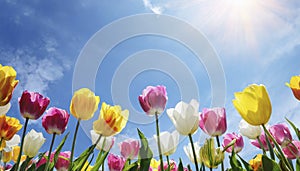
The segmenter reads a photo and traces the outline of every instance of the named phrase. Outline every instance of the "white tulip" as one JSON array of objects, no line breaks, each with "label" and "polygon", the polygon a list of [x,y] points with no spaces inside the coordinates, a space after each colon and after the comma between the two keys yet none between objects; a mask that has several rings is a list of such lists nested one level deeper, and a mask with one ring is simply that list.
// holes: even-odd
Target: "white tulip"
[{"label": "white tulip", "polygon": [[11,104],[9,103],[4,106],[0,106],[0,115],[5,115],[9,110],[11,106]]},{"label": "white tulip", "polygon": [[[160,133],[160,141],[161,151],[163,155],[168,156],[169,156],[175,152],[178,144],[179,142],[179,134],[176,130],[171,133],[166,131]],[[154,138],[157,143],[157,135],[154,135]]]},{"label": "white tulip", "polygon": [[[191,162],[195,163],[192,149],[191,144],[190,142],[188,145],[183,147],[184,149],[185,154],[186,154]],[[196,156],[198,164],[199,163],[201,162],[200,155],[200,148],[201,148],[199,144],[199,142],[195,142],[194,145]]]},{"label": "white tulip", "polygon": [[11,150],[12,150],[12,148],[19,145],[20,141],[20,136],[16,134],[12,137],[12,139],[8,141],[6,141],[6,147],[4,148],[7,148]]},{"label": "white tulip", "polygon": [[41,147],[45,142],[46,140],[41,132],[37,132],[33,129],[28,133],[27,133],[24,139],[23,147],[23,151],[25,155],[29,157],[33,157],[37,155],[38,152]]},{"label": "white tulip", "polygon": [[171,120],[179,133],[183,135],[187,135],[195,133],[197,131],[199,123],[199,111],[198,113],[199,103],[194,99],[192,99],[189,104],[185,103],[186,102],[181,101],[176,105],[175,109],[173,108],[168,109],[167,112],[168,115]]},{"label": "white tulip", "polygon": [[[100,139],[100,140],[96,146],[96,147],[98,150],[102,150],[102,149],[107,152],[111,149],[114,143],[115,139],[115,137],[114,136],[110,136],[108,137],[102,136]],[[97,140],[100,135],[98,134],[93,130],[90,131],[91,134],[92,144],[95,144]],[[104,146],[103,144],[104,142]]]},{"label": "white tulip", "polygon": [[260,137],[261,131],[261,127],[259,126],[254,126],[249,124],[244,120],[242,119],[239,124],[239,132],[244,136],[248,137],[250,139],[256,139],[259,135]]}]

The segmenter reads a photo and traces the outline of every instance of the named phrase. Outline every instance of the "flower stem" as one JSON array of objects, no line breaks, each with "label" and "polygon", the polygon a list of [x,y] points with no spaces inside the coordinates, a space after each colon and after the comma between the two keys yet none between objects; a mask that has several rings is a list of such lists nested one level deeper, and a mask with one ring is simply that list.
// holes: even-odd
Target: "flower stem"
[{"label": "flower stem", "polygon": [[287,167],[291,170],[293,170],[292,166],[290,164],[282,151],[280,147],[274,138],[266,128],[264,124],[262,124],[262,126],[265,132],[268,136],[270,139],[271,137],[271,139],[278,151],[281,156],[281,157],[283,160],[283,161]]},{"label": "flower stem", "polygon": [[26,131],[29,119],[30,118],[26,118],[25,121],[23,132],[21,140],[20,150],[17,161],[15,169],[15,171],[18,171],[18,166],[19,168],[20,161],[22,154],[22,152],[24,141]]},{"label": "flower stem", "polygon": [[167,157],[168,170],[169,171],[170,171],[170,167],[171,168],[169,160],[169,156],[167,154],[166,159]]},{"label": "flower stem", "polygon": [[80,123],[80,119],[78,119],[77,122],[75,131],[74,135],[73,140],[71,151],[70,161],[69,168],[68,170],[71,171],[72,169],[72,164],[73,160],[74,152],[76,141],[77,134],[79,127]]},{"label": "flower stem", "polygon": [[257,140],[259,143],[264,155],[266,155],[266,152],[264,147],[258,135]]},{"label": "flower stem", "polygon": [[[1,150],[0,151],[0,162],[1,164],[2,157],[2,153],[3,149]],[[2,148],[2,140],[4,139],[0,138],[0,148]]]},{"label": "flower stem", "polygon": [[156,124],[157,138],[157,142],[159,154],[160,162],[160,167],[161,171],[165,170],[163,168],[163,160],[161,151],[160,140],[159,131],[160,133],[159,129],[158,114],[159,113],[155,113],[156,120]]},{"label": "flower stem", "polygon": [[196,171],[199,171],[198,162],[195,150],[194,145],[192,138],[192,135],[191,134],[187,135],[189,136],[189,138],[191,145],[193,154],[194,160]]},{"label": "flower stem", "polygon": [[[218,147],[220,147],[220,143],[219,136],[216,136],[217,143]],[[222,171],[224,171],[224,162],[222,161],[221,165]]]},{"label": "flower stem", "polygon": [[211,169],[210,167],[210,171],[213,171],[212,167]]},{"label": "flower stem", "polygon": [[54,133],[52,137],[52,139],[49,151],[48,152],[48,157],[45,170],[47,171],[49,166],[49,163],[51,159],[51,154],[53,146],[55,140],[56,134]]}]

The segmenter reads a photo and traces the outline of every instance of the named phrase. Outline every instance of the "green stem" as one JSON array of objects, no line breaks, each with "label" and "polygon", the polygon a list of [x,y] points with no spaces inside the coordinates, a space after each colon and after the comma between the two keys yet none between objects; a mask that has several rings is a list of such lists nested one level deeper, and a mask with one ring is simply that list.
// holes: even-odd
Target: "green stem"
[{"label": "green stem", "polygon": [[266,155],[266,152],[262,142],[261,141],[259,137],[258,135],[257,140],[259,143],[264,155]]},{"label": "green stem", "polygon": [[211,169],[210,167],[210,171],[213,171],[212,167]]},{"label": "green stem", "polygon": [[165,170],[163,168],[163,160],[161,151],[160,140],[159,131],[160,133],[159,129],[158,114],[159,113],[155,113],[156,120],[156,124],[157,138],[157,142],[159,155],[160,161],[160,167],[161,171]]},{"label": "green stem", "polygon": [[[0,163],[2,159],[2,151],[4,150],[0,150]],[[0,147],[2,147],[2,140],[4,139],[0,138]]]},{"label": "green stem", "polygon": [[189,138],[191,145],[193,154],[194,160],[196,171],[199,171],[198,162],[195,150],[194,145],[192,138],[192,135],[191,134],[187,135],[189,136]]},{"label": "green stem", "polygon": [[20,150],[17,161],[15,169],[15,171],[18,171],[18,166],[19,168],[20,161],[22,154],[22,152],[24,141],[26,131],[29,119],[30,118],[26,118],[25,121],[23,132],[21,140]]},{"label": "green stem", "polygon": [[102,163],[102,171],[104,171],[105,167],[104,169],[104,163]]},{"label": "green stem", "polygon": [[265,132],[268,136],[270,139],[271,137],[271,139],[278,151],[281,156],[281,157],[283,160],[283,161],[287,167],[291,170],[293,170],[292,166],[290,164],[282,151],[280,147],[274,138],[269,132],[266,128],[264,124],[262,124],[262,126]]},{"label": "green stem", "polygon": [[46,171],[48,170],[50,159],[51,161],[51,154],[53,146],[55,140],[56,134],[54,133],[52,137],[52,139],[49,151],[48,152],[48,157],[45,170]]},{"label": "green stem", "polygon": [[75,131],[74,135],[73,140],[71,151],[70,160],[69,169],[67,170],[71,171],[72,170],[72,166],[73,160],[74,152],[76,141],[77,134],[79,127],[80,123],[80,119],[78,119],[77,122]]},{"label": "green stem", "polygon": [[170,167],[171,168],[169,160],[169,156],[167,154],[166,159],[167,157],[168,170],[169,171],[170,171]]},{"label": "green stem", "polygon": [[[216,136],[217,143],[218,147],[220,147],[220,143],[219,136]],[[222,171],[224,171],[224,162],[222,161],[221,165]]]}]

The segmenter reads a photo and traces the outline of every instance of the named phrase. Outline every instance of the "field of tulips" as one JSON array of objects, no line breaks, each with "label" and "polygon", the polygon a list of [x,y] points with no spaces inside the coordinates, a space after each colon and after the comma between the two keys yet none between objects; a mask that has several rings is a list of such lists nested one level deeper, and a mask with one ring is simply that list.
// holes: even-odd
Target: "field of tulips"
[{"label": "field of tulips", "polygon": [[[227,134],[226,109],[222,107],[205,108],[199,113],[199,102],[193,98],[189,103],[181,101],[173,108],[165,109],[168,98],[166,88],[162,86],[147,86],[138,98],[140,104],[145,113],[156,118],[156,136],[154,136],[159,152],[159,160],[154,159],[152,151],[148,145],[147,137],[138,129],[139,140],[128,139],[118,144],[120,149],[120,156],[109,152],[115,141],[115,135],[121,132],[126,125],[130,112],[117,105],[112,105],[102,102],[99,118],[93,122],[93,128],[91,132],[92,142],[90,146],[78,156],[73,156],[76,145],[78,129],[82,120],[88,120],[92,118],[97,110],[100,102],[100,97],[87,88],[78,89],[72,96],[69,111],[55,107],[49,107],[50,100],[37,92],[24,91],[19,99],[19,105],[20,113],[26,122],[22,123],[16,118],[9,116],[10,102],[13,92],[19,81],[16,79],[17,73],[12,66],[4,66],[0,65],[0,170],[9,170],[16,171],[20,170],[37,171],[51,170],[66,171],[79,171],[83,170],[92,171],[102,170],[119,171],[123,170],[160,171],[164,170],[168,171],[211,170],[215,168],[219,170],[240,171],[258,171],[262,170],[269,171],[300,171],[300,133],[298,128],[286,117],[286,123],[280,123],[273,125],[267,125],[272,113],[272,106],[265,86],[254,84],[250,85],[240,92],[236,92],[232,101],[234,106],[243,119],[239,124],[239,131]],[[190,164],[183,164],[180,158],[176,161],[168,159],[175,152],[178,144],[180,135],[189,137],[190,143],[183,149],[190,161]],[[32,120],[36,120],[42,118],[42,126],[48,134],[52,135],[51,144],[48,151],[39,151],[46,140],[41,132],[37,130],[27,130],[28,123]],[[250,139],[254,148],[260,148],[262,152],[249,161],[244,160],[238,153],[244,148],[244,138]],[[158,116],[165,111],[176,128],[175,132],[160,132]],[[296,99],[300,100],[300,76],[293,76],[287,85],[292,91]],[[199,128],[210,137],[200,147],[199,142],[193,142],[193,135]],[[70,119],[70,114],[78,120],[73,133],[64,133]],[[71,149],[67,151],[61,151],[67,138],[73,138]],[[58,146],[54,147],[55,138],[60,135],[65,136]],[[225,168],[224,164],[225,152],[228,154],[229,168]],[[297,137],[292,137],[289,127],[293,129]],[[21,137],[17,134],[22,128]]]}]

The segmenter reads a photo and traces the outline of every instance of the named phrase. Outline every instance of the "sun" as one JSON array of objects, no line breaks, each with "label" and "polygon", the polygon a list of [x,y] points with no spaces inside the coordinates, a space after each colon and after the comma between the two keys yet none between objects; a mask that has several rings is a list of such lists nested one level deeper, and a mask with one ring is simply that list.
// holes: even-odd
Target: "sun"
[{"label": "sun", "polygon": [[254,4],[255,6],[256,0],[229,0],[231,3],[233,7],[234,8],[245,9],[249,9],[253,8]]}]

